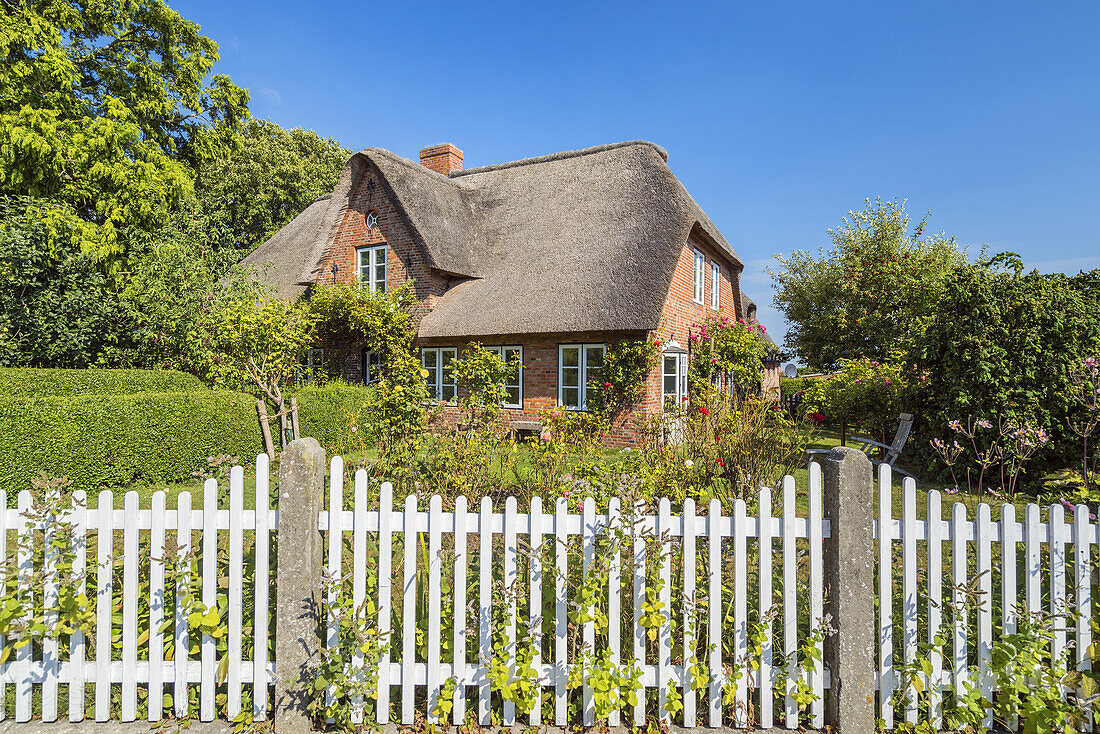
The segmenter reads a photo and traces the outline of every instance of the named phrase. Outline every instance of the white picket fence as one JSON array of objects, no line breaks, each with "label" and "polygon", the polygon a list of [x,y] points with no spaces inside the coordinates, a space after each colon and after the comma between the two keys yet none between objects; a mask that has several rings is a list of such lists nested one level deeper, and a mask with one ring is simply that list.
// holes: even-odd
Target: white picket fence
[{"label": "white picket fence", "polygon": [[[255,510],[244,510],[243,470],[231,470],[227,507],[219,507],[217,482],[206,481],[200,508],[183,492],[171,511],[162,492],[153,495],[150,509],[139,509],[136,492],[126,493],[121,510],[88,509],[79,491],[64,518],[76,528],[74,575],[94,578],[95,630],[91,640],[76,632],[65,646],[54,640],[22,648],[0,668],[0,718],[56,720],[66,699],[69,721],[82,721],[89,692],[96,721],[187,715],[188,692],[197,692],[200,720],[236,716],[249,701],[256,720],[270,715],[270,687],[275,681],[267,614],[245,615],[247,597],[258,610],[270,610],[269,548],[279,514],[270,508],[267,458],[257,457]],[[576,514],[563,498],[548,509],[536,497],[522,513],[514,496],[495,509],[489,498],[473,509],[462,496],[445,513],[438,495],[422,509],[413,495],[394,508],[391,487],[356,471],[347,502],[343,460],[332,458],[327,508],[317,518],[331,573],[349,574],[356,608],[373,592],[377,628],[394,642],[380,662],[373,719],[411,724],[419,707],[431,711],[446,680],[455,677],[452,721],[490,723],[494,701],[488,674],[494,605],[506,604],[508,636],[534,620],[535,670],[554,725],[573,724],[566,685],[575,654],[567,646],[570,570],[588,569],[599,533],[629,516],[615,499],[601,513],[590,498]],[[666,622],[651,647],[640,622],[646,589],[644,540],[614,558],[605,597],[609,621],[607,642],[614,664],[639,664],[646,695],[623,717],[638,725],[654,715],[687,726],[821,727],[830,674],[819,665],[807,671],[797,657],[807,631],[821,623],[826,586],[821,553],[831,525],[822,516],[822,470],[811,463],[804,516],[797,515],[795,481],[787,476],[778,492],[762,490],[754,514],[739,500],[727,516],[715,500],[702,511],[690,498],[675,516],[666,498],[653,514],[637,518],[640,529],[661,536],[677,557],[675,578],[670,553],[662,553],[660,599],[678,633]],[[892,476],[885,466],[878,474],[879,513],[872,529],[876,542],[887,527],[889,542],[878,542],[878,713],[885,722],[937,716],[943,688],[975,674],[984,693],[992,693],[989,655],[997,619],[1004,630],[1013,631],[1017,609],[1060,608],[1069,601],[1082,613],[1075,628],[1056,637],[1054,653],[1074,643],[1077,663],[1086,666],[1099,529],[1080,505],[1068,523],[1061,505],[1053,505],[1041,523],[1039,506],[1029,504],[1021,522],[1009,504],[995,523],[985,503],[971,519],[959,503],[945,517],[939,492],[927,492],[925,519],[918,518],[916,484],[904,481],[902,518],[892,517]],[[930,640],[943,622],[944,589],[975,578],[989,601],[968,624],[953,626],[950,657],[933,661],[931,712],[891,704],[900,665],[914,658],[918,640]],[[189,659],[187,611],[166,601],[165,548],[174,542],[183,550],[201,550],[201,603],[210,608],[224,594],[226,639],[223,681],[216,639],[204,635],[199,656]],[[24,515],[31,504],[30,492],[20,492],[14,509],[0,509],[0,559],[9,558],[17,534],[43,542],[43,526],[28,528]],[[738,678],[732,707],[722,704],[730,665],[744,665],[749,655],[750,627],[772,610],[775,622],[764,627],[757,672]],[[47,609],[56,606],[61,579],[50,573],[48,553],[44,588],[20,587],[21,594],[42,594]],[[697,652],[709,676],[706,688],[693,692],[687,671],[690,652]],[[507,704],[501,710],[502,723],[546,723],[541,705],[522,717]],[[793,696],[796,678],[807,682],[818,698],[802,713]],[[594,693],[585,686],[580,695],[582,723],[595,724]],[[672,717],[668,710],[668,680],[681,689],[683,710]],[[255,547],[255,584],[246,589],[244,548]],[[493,578],[523,593],[503,599],[494,596]],[[34,570],[25,544],[17,559],[20,578]],[[148,615],[138,616],[138,596],[147,579]],[[594,622],[581,627],[582,642],[596,641]],[[242,647],[247,628],[257,642],[251,655]],[[113,494],[102,492],[97,507],[114,507]],[[175,712],[165,710],[161,693],[172,693]],[[147,708],[139,706],[140,689],[149,691]],[[451,578],[448,598],[440,580]]]},{"label": "white picket fence", "polygon": [[[218,604],[219,572],[227,574],[227,644],[225,676],[226,714],[230,719],[240,713],[243,687],[251,687],[253,715],[260,720],[266,715],[274,670],[266,644],[256,644],[252,658],[242,655],[242,632],[245,625],[253,627],[254,640],[268,640],[268,615],[258,614],[244,620],[243,550],[246,533],[255,545],[254,609],[269,609],[269,555],[271,532],[277,528],[277,512],[270,509],[267,455],[262,454],[257,458],[255,510],[244,510],[243,470],[239,465],[231,470],[228,507],[218,507],[218,483],[212,479],[204,483],[201,507],[193,507],[190,492],[179,493],[176,509],[166,509],[165,492],[153,493],[150,509],[139,509],[137,492],[126,492],[121,510],[114,508],[113,492],[100,492],[96,509],[88,509],[84,492],[74,492],[71,509],[57,519],[74,525],[74,577],[95,576],[95,588],[86,590],[95,606],[94,646],[78,631],[69,639],[68,656],[60,656],[57,638],[19,648],[13,659],[0,666],[0,719],[7,718],[7,686],[14,686],[14,718],[20,722],[32,719],[32,689],[39,688],[42,721],[58,720],[59,689],[65,687],[69,721],[84,720],[86,687],[93,686],[95,721],[137,719],[139,684],[148,691],[147,720],[156,722],[166,716],[162,693],[171,693],[176,716],[188,716],[189,687],[198,686],[199,718],[205,722],[216,718],[215,695],[219,682],[216,640],[209,634],[203,635],[199,657],[190,660],[187,610],[181,605],[165,606],[165,542],[168,535],[183,554],[201,550],[201,603],[208,608]],[[9,531],[41,543],[47,523],[30,524],[24,516],[33,501],[30,490],[20,491],[15,509],[0,509],[0,560],[8,558]],[[17,560],[21,594],[42,593],[45,609],[57,609],[59,585],[67,582],[52,572],[53,554],[44,554],[45,585],[40,591],[22,582],[33,572],[30,546],[23,544]],[[148,618],[138,618],[139,573],[148,580]],[[218,568],[219,533],[227,533],[227,563]],[[112,709],[112,688],[118,686],[119,707]],[[148,551],[139,548],[139,536],[148,537]],[[95,535],[93,558],[89,561],[89,537]],[[177,582],[182,589],[189,581],[189,570]],[[175,620],[164,635],[160,630],[165,620]],[[112,640],[121,635],[121,650],[113,650]],[[8,507],[6,494],[0,492],[0,508]],[[164,659],[170,642],[174,659]],[[121,585],[115,581],[121,560]],[[121,534],[121,558],[116,552]]]},{"label": "white picket fence", "polygon": [[[375,712],[377,723],[389,722],[391,686],[400,686],[398,721],[413,723],[418,689],[424,692],[431,712],[445,680],[456,677],[452,714],[455,725],[466,720],[466,706],[475,706],[478,723],[490,724],[491,687],[489,677],[492,605],[503,602],[492,595],[491,580],[497,563],[506,587],[524,586],[530,610],[541,610],[546,572],[536,552],[548,545],[552,546],[554,617],[536,624],[534,665],[541,687],[553,693],[554,725],[568,724],[568,675],[573,663],[566,646],[568,587],[563,578],[578,560],[587,570],[597,534],[623,516],[617,499],[610,500],[606,514],[597,514],[593,499],[585,499],[582,514],[570,514],[564,497],[547,513],[536,496],[527,512],[519,513],[516,498],[507,497],[503,513],[495,512],[488,497],[472,512],[464,496],[456,499],[454,512],[443,512],[441,497],[433,496],[425,513],[414,495],[407,496],[403,510],[393,509],[390,484],[382,484],[378,511],[368,510],[369,479],[361,469],[354,477],[354,509],[320,515],[320,529],[328,534],[328,573],[337,575],[344,567],[343,542],[334,542],[336,534],[351,533],[355,607],[362,605],[368,573],[379,578],[377,629],[390,634],[394,607],[389,586],[395,545],[413,552],[402,552],[401,647],[383,656],[380,667]],[[607,590],[608,640],[613,664],[639,664],[645,689],[657,689],[656,715],[667,721],[668,681],[683,689],[682,725],[695,726],[702,711],[710,728],[723,724],[722,688],[728,663],[747,660],[749,580],[758,582],[758,613],[764,616],[773,605],[773,555],[777,543],[781,561],[779,634],[767,629],[757,676],[742,675],[737,683],[736,703],[727,716],[737,726],[746,727],[751,680],[759,725],[769,727],[777,717],[788,729],[799,727],[799,709],[792,695],[796,677],[803,675],[797,659],[799,599],[808,606],[811,626],[821,623],[823,599],[822,540],[830,531],[822,517],[820,468],[815,464],[810,472],[808,517],[795,516],[795,480],[786,476],[781,491],[782,515],[772,516],[770,491],[761,491],[757,516],[748,516],[744,500],[735,501],[732,516],[723,516],[719,501],[710,501],[706,516],[697,514],[694,500],[686,499],[681,515],[671,515],[669,499],[661,499],[657,514],[638,518],[639,529],[666,536],[683,551],[682,577],[671,579],[670,553],[663,553],[660,599],[669,616],[681,615],[680,640],[673,640],[668,623],[660,631],[655,659],[646,653],[645,630],[640,623],[645,588],[643,540],[635,540],[632,578],[621,578],[620,558],[613,561]],[[699,702],[688,681],[685,650],[698,650],[697,621],[691,609],[669,609],[674,584],[679,584],[682,599],[694,599],[697,590],[706,595],[709,636],[699,657],[706,665],[711,679]],[[427,564],[427,656],[422,663],[415,658],[417,570]],[[441,617],[442,538],[453,535],[453,619]],[[708,559],[733,557],[732,598],[724,592],[722,564],[707,563],[705,589],[696,589],[698,553],[705,546]],[[809,681],[818,698],[810,710],[811,724],[821,727],[827,675],[818,664]],[[477,537],[477,608],[467,615],[468,544]],[[343,508],[343,461],[338,457],[331,459],[329,508]],[[734,658],[723,657],[724,605],[733,606]],[[780,712],[772,712],[773,688],[782,664],[789,674]],[[796,540],[805,540],[809,584],[798,583]],[[508,609],[508,640],[515,640],[515,625],[534,621],[520,616],[513,598]],[[533,550],[526,580],[516,576],[521,543]],[[592,690],[583,689],[583,724],[596,723]],[[453,634],[452,656],[445,661],[440,654],[441,632],[446,626]],[[620,630],[622,604],[633,604],[633,629]],[[647,708],[644,695],[630,714],[636,726],[645,723]],[[584,624],[583,639],[590,646],[596,637],[593,621]],[[748,567],[748,544],[757,544],[759,563]],[[515,724],[515,707],[505,704],[502,723]],[[566,546],[571,537],[583,540],[581,557]],[[527,714],[532,725],[543,722],[540,705]],[[418,534],[427,534],[427,558],[418,551]],[[554,635],[549,657],[543,658],[546,634]],[[368,547],[378,550],[368,570]],[[503,547],[494,549],[493,536],[503,538]],[[619,725],[619,714],[611,713],[610,725]]]},{"label": "white picket fence", "polygon": [[[919,638],[931,643],[943,623],[944,584],[952,590],[950,596],[956,604],[964,600],[959,587],[975,580],[983,602],[978,608],[975,619],[953,624],[948,660],[932,654],[932,680],[922,679],[931,696],[927,716],[935,725],[941,723],[944,686],[964,687],[975,674],[982,696],[992,701],[993,683],[990,660],[994,638],[994,618],[999,618],[1004,633],[1015,633],[1020,610],[1036,612],[1044,607],[1054,614],[1075,608],[1079,613],[1074,629],[1056,631],[1051,653],[1056,656],[1065,652],[1067,641],[1075,643],[1075,659],[1080,669],[1088,669],[1093,607],[1092,575],[1094,550],[1100,542],[1097,526],[1085,505],[1075,506],[1071,523],[1066,522],[1064,505],[1052,504],[1047,511],[1047,522],[1040,522],[1040,506],[1029,503],[1020,522],[1013,504],[1002,504],[1000,519],[994,523],[988,503],[978,505],[975,519],[968,519],[966,505],[955,502],[946,518],[940,491],[927,491],[925,519],[918,519],[916,481],[907,477],[903,483],[903,510],[901,519],[892,518],[892,480],[889,466],[882,465],[878,477],[879,516],[875,523],[875,540],[882,538],[881,527],[889,528],[888,542],[878,542],[879,715],[890,728],[896,715],[890,698],[900,683],[895,661],[905,664],[915,660]],[[906,722],[916,722],[920,714],[912,689],[902,713]],[[919,604],[925,604],[926,626],[918,629]],[[895,542],[901,542],[901,564],[895,566]],[[950,569],[943,567],[945,546],[950,554]],[[923,563],[918,556],[918,544],[924,544]],[[918,597],[919,570],[925,572]],[[1067,596],[1067,578],[1072,585],[1072,596]]]}]

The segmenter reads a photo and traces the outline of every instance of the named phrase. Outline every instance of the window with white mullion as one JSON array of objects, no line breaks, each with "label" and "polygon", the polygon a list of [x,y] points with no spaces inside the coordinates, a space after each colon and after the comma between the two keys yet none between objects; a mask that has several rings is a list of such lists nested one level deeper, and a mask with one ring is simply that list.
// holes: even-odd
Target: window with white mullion
[{"label": "window with white mullion", "polygon": [[438,401],[447,403],[455,401],[457,393],[456,381],[451,368],[451,362],[457,358],[457,348],[451,347],[421,348],[421,355],[422,368],[426,371],[425,381],[429,400]]},{"label": "window with white mullion", "polygon": [[607,347],[603,344],[572,344],[559,346],[559,404],[573,410],[587,410],[587,383],[591,371],[603,366]]},{"label": "window with white mullion", "polygon": [[663,402],[666,409],[676,408],[681,406],[688,394],[688,383],[687,379],[688,367],[688,354],[681,352],[664,352],[662,356],[662,384]]},{"label": "window with white mullion", "polygon": [[486,346],[484,349],[500,356],[506,366],[511,367],[514,361],[518,361],[519,365],[515,370],[510,369],[508,377],[504,383],[504,389],[505,393],[502,406],[512,408],[522,408],[522,346]]},{"label": "window with white mullion", "polygon": [[368,287],[371,292],[386,292],[386,283],[387,249],[385,245],[361,248],[357,252],[359,282]]},{"label": "window with white mullion", "polygon": [[698,250],[694,250],[694,268],[693,297],[694,301],[700,304],[704,304],[705,280],[705,266],[706,262],[704,254]]},{"label": "window with white mullion", "polygon": [[714,310],[720,310],[720,285],[721,281],[720,266],[716,263],[711,262],[711,308]]}]

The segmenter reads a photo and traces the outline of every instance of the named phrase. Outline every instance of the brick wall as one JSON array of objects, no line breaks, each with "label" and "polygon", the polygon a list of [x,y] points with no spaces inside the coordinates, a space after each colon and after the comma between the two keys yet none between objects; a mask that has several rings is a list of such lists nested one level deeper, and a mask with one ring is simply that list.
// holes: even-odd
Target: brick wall
[{"label": "brick wall", "polygon": [[[523,346],[522,408],[502,408],[505,425],[509,427],[517,423],[531,423],[539,420],[539,411],[555,408],[558,404],[558,349],[560,344],[597,343],[609,343],[629,338],[635,339],[644,338],[644,334],[634,334],[613,332],[540,335],[521,335],[489,338],[478,340],[483,346]],[[628,447],[637,445],[640,439],[633,416],[629,414],[615,421],[606,444],[613,447]],[[457,347],[464,350],[471,341],[434,338],[418,341],[418,347]],[[445,406],[443,411],[444,417],[451,426],[457,425],[459,414],[457,407]]]}]

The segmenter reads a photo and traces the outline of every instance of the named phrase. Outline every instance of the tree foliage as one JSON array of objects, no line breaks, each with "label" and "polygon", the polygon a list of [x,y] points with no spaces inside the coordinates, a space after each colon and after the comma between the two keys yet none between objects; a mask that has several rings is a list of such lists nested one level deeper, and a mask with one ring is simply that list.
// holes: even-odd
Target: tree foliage
[{"label": "tree foliage", "polygon": [[235,254],[216,247],[217,229],[193,202],[153,235],[141,236],[139,251],[131,256],[128,271],[120,275],[120,298],[126,321],[126,342],[111,361],[141,367],[178,369],[210,379],[218,370],[219,330],[224,310],[237,302],[253,302],[263,294],[261,288],[251,275],[237,265]]},{"label": "tree foliage", "polygon": [[286,130],[269,121],[251,119],[244,125],[240,134],[232,138],[227,154],[209,159],[201,166],[195,191],[209,217],[220,225],[225,240],[221,244],[236,251],[238,258],[252,250],[306,208],[319,196],[330,192],[334,187],[344,164],[352,153],[330,138],[322,138],[313,131],[297,128]]},{"label": "tree foliage", "polygon": [[850,212],[838,229],[828,231],[834,245],[815,254],[799,250],[786,257],[778,257],[778,267],[769,270],[776,287],[775,304],[789,323],[785,346],[816,370],[832,370],[841,360],[865,357],[885,361],[892,350],[906,350],[921,330],[921,318],[935,309],[952,271],[967,261],[955,240],[943,234],[925,235],[927,216],[910,233],[910,221],[902,202],[877,199],[860,212]]},{"label": "tree foliage", "polygon": [[247,114],[248,94],[223,75],[209,75],[218,58],[217,45],[160,0],[137,0],[121,3],[110,0],[5,0],[0,19],[0,149],[0,193],[36,196],[65,203],[100,230],[99,236],[80,242],[85,253],[99,258],[127,253],[126,230],[149,230],[161,225],[192,190],[192,174],[223,145],[223,139]]},{"label": "tree foliage", "polygon": [[96,270],[90,256],[67,246],[67,241],[82,229],[82,222],[70,210],[38,200],[0,198],[0,366],[49,366],[79,368],[95,365],[116,341],[122,309],[107,277]]},{"label": "tree foliage", "polygon": [[912,346],[908,361],[927,371],[928,380],[916,394],[916,412],[924,427],[918,448],[926,458],[933,458],[928,439],[954,440],[948,428],[950,420],[966,421],[968,417],[1004,420],[1020,427],[1026,423],[1045,430],[1053,439],[1039,459],[1069,466],[1078,452],[1071,421],[1082,417],[1068,377],[1084,358],[1100,352],[1100,270],[1073,275],[1025,273],[1017,256],[1007,253],[973,267],[956,268],[946,283],[944,292],[921,335]]},{"label": "tree foliage", "polygon": [[259,302],[240,301],[229,304],[221,313],[217,332],[220,337],[218,347],[220,352],[213,366],[214,379],[223,384],[247,386],[258,391],[275,405],[280,414],[286,409],[284,390],[293,375],[302,354],[314,343],[317,317],[310,312],[307,302],[272,299]]}]

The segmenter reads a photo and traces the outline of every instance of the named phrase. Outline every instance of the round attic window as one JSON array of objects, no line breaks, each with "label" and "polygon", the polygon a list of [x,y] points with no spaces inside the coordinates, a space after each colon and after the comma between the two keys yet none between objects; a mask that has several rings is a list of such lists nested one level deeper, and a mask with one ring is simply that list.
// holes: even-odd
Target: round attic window
[{"label": "round attic window", "polygon": [[366,215],[365,223],[368,230],[372,230],[377,227],[378,221],[378,217],[377,213],[372,211]]}]

